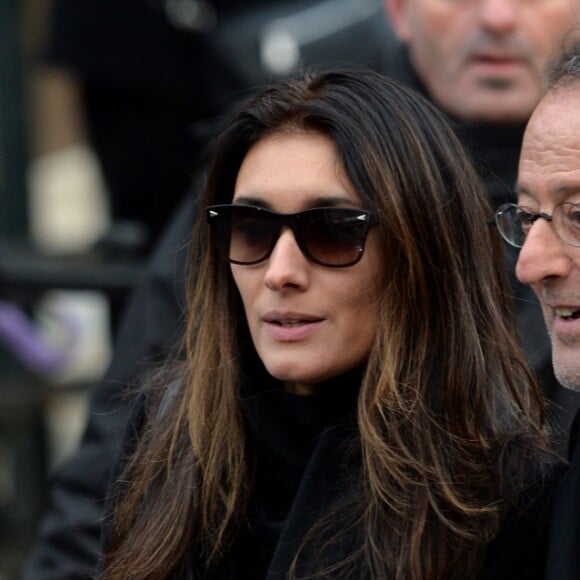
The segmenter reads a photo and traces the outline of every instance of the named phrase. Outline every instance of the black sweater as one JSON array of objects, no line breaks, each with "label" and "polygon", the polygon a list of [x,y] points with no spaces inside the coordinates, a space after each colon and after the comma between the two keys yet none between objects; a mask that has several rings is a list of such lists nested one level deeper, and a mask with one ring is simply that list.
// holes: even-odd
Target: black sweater
[{"label": "black sweater", "polygon": [[249,504],[246,519],[232,549],[232,555],[228,563],[228,578],[260,580],[264,578],[275,552],[307,467],[323,433],[335,429],[349,430],[356,436],[355,410],[361,375],[358,370],[319,386],[315,394],[308,396],[295,395],[283,389],[279,383],[272,381],[256,390],[245,389],[241,394],[241,404],[247,423],[255,460],[253,492]]},{"label": "black sweater", "polygon": [[[256,459],[251,497],[245,518],[231,547],[217,568],[208,576],[199,572],[196,546],[192,546],[186,570],[174,576],[175,580],[284,580],[304,539],[322,517],[351,497],[360,479],[360,453],[357,448],[356,402],[361,372],[355,371],[325,384],[313,396],[292,395],[270,379],[257,388],[241,390],[240,400],[248,428],[248,439]],[[544,580],[547,543],[548,516],[555,485],[563,470],[561,464],[555,464],[540,476],[530,474],[529,485],[518,497],[519,508],[507,507],[499,532],[485,550],[482,573],[476,577],[487,580]],[[343,535],[339,542],[332,545],[321,557],[310,548],[318,549],[325,542],[319,536],[302,552],[298,570],[306,576],[319,579],[340,579],[340,575],[315,575],[322,563],[333,563],[344,558],[360,545],[357,534]],[[133,425],[141,425],[148,412],[144,398],[135,410]],[[114,499],[107,505],[105,530],[109,527],[115,507]],[[127,452],[133,447],[138,433],[131,429],[126,444]],[[331,535],[341,531],[342,522],[334,529],[324,529]]]}]

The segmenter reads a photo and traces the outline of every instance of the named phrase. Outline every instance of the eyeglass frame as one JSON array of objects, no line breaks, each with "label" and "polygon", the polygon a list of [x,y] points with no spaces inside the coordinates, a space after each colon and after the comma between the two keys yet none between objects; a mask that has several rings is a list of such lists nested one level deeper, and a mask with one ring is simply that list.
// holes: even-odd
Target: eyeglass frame
[{"label": "eyeglass frame", "polygon": [[519,249],[523,247],[527,238],[529,231],[525,233],[522,231],[524,241],[520,244],[512,240],[503,229],[501,225],[502,221],[500,216],[511,210],[515,211],[519,210],[525,212],[528,216],[526,222],[530,224],[530,228],[539,219],[543,219],[554,224],[554,230],[559,239],[566,244],[572,247],[580,247],[580,237],[577,242],[573,243],[563,237],[561,233],[561,226],[557,226],[561,221],[554,221],[554,215],[561,207],[570,206],[577,208],[580,212],[580,204],[566,201],[556,204],[551,215],[544,212],[530,212],[516,204],[512,203],[503,203],[495,212],[493,218],[489,221],[490,225],[494,225],[498,230],[503,240],[511,246]]},{"label": "eyeglass frame", "polygon": [[[301,252],[310,262],[329,268],[346,268],[354,265],[362,259],[366,246],[366,240],[371,228],[379,223],[376,214],[372,211],[360,208],[340,207],[316,207],[293,213],[280,213],[264,207],[247,204],[218,204],[205,207],[206,218],[211,227],[212,219],[216,217],[212,212],[218,212],[223,209],[240,208],[248,208],[275,216],[280,226],[277,234],[272,240],[264,256],[248,262],[231,259],[226,252],[220,252],[226,262],[238,265],[249,266],[259,264],[269,259],[280,237],[283,228],[288,227],[291,231]],[[308,247],[307,243],[303,238],[299,226],[299,221],[302,216],[311,212],[324,211],[347,211],[360,214],[358,218],[365,223],[366,227],[358,245],[356,258],[344,264],[330,264],[322,261],[313,256]]]}]

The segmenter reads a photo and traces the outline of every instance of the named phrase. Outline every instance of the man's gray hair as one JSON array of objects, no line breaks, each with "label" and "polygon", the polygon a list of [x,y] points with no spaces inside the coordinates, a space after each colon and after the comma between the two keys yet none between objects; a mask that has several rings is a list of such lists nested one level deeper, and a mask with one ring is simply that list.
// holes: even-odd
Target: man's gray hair
[{"label": "man's gray hair", "polygon": [[546,86],[548,91],[567,84],[580,80],[580,36],[575,36],[574,40],[570,42],[556,60],[551,63],[547,70],[546,79]]}]

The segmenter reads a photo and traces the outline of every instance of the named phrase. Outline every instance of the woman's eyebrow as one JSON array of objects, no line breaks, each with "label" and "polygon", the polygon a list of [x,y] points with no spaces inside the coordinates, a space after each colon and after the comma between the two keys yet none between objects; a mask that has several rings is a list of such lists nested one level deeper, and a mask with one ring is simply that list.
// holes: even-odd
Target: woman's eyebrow
[{"label": "woman's eyebrow", "polygon": [[[346,206],[357,207],[361,204],[347,195],[339,195],[331,194],[327,195],[321,194],[317,194],[303,199],[303,205],[304,209],[308,209],[320,207],[341,207]],[[250,205],[267,208],[271,208],[272,204],[267,201],[262,197],[249,195],[243,195],[233,199],[231,204],[238,205],[236,204]]]},{"label": "woman's eyebrow", "polygon": [[241,205],[250,205],[260,207],[268,208],[271,206],[263,198],[250,196],[240,196],[232,199],[232,204],[236,205],[240,204]]},{"label": "woman's eyebrow", "polygon": [[360,204],[357,201],[346,195],[343,196],[339,195],[319,195],[321,196],[316,196],[309,200],[308,201],[308,205],[311,207],[332,207],[348,205],[349,206],[356,206]]}]

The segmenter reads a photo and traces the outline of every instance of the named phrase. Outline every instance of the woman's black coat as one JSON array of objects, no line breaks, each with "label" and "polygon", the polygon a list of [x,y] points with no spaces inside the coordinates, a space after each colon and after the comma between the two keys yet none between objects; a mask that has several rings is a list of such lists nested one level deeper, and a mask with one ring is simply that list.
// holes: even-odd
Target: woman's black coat
[{"label": "woman's black coat", "polygon": [[[212,580],[284,580],[295,556],[308,532],[327,509],[342,501],[357,482],[352,479],[361,455],[346,460],[345,446],[357,432],[351,402],[356,393],[347,391],[337,409],[326,411],[331,397],[320,398],[314,411],[306,406],[310,397],[298,397],[279,390],[266,392],[266,396],[274,395],[266,400],[263,394],[242,400],[242,406],[252,433],[262,442],[258,444],[258,462],[263,466],[257,477],[261,483],[254,513],[260,514],[249,527],[256,530],[267,528],[264,533],[248,534],[236,544]],[[484,570],[478,578],[489,580],[544,580],[548,530],[548,518],[555,484],[563,470],[561,464],[555,462],[553,468],[541,482],[532,479],[526,492],[527,510],[516,509],[508,510],[498,535],[489,543],[484,555]],[[347,537],[321,556],[325,562],[333,562],[351,553],[358,545],[356,536]],[[140,400],[126,442],[127,452],[133,448],[144,421],[146,412],[144,399]],[[307,548],[298,568],[298,577],[303,577],[319,569],[322,562],[318,553],[315,557]],[[276,517],[262,515],[273,510],[272,503],[283,503],[287,499],[288,507],[277,531],[271,521]],[[103,539],[106,546],[116,500],[112,496],[107,507]],[[202,577],[194,573],[194,562],[184,573],[176,576],[181,580],[195,580]],[[309,576],[309,578],[341,578],[330,576]],[[122,461],[117,467],[117,474],[123,468]],[[271,546],[265,550],[260,541]],[[113,495],[118,498],[122,490]]]}]

